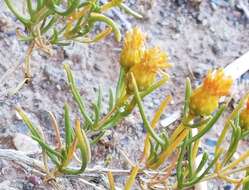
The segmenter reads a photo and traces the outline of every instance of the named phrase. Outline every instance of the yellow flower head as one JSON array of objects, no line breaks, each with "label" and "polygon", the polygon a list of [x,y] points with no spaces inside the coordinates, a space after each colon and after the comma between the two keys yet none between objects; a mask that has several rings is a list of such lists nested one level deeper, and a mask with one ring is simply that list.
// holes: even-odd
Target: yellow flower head
[{"label": "yellow flower head", "polygon": [[136,64],[130,69],[128,74],[127,75],[127,85],[128,91],[133,91],[133,87],[130,75],[131,71],[133,73],[139,90],[144,90],[151,86],[154,81],[155,81],[158,70],[161,69],[169,67],[171,65],[168,63],[168,59],[167,55],[158,48],[152,48],[145,51],[142,58],[140,63]]},{"label": "yellow flower head", "polygon": [[144,48],[145,36],[141,31],[139,28],[135,28],[128,32],[127,31],[124,41],[124,45],[121,53],[120,60],[120,64],[125,68],[128,70],[134,65],[140,62],[143,55]]},{"label": "yellow flower head", "polygon": [[220,97],[228,95],[233,82],[231,78],[224,75],[224,70],[220,69],[215,72],[211,73],[210,70],[204,80],[203,84],[195,90],[194,91],[190,98],[190,110],[192,114],[205,116],[203,115],[209,115],[213,112],[218,108],[219,102]]},{"label": "yellow flower head", "polygon": [[212,73],[209,71],[205,79],[204,78],[203,87],[210,95],[216,96],[220,96],[219,97],[228,95],[233,82],[232,78],[230,77],[225,76],[224,73],[223,69],[219,69],[214,73]]},{"label": "yellow flower head", "polygon": [[249,100],[248,98],[246,108],[241,111],[240,116],[240,120],[239,118],[240,122],[240,127],[245,130],[248,130],[249,128]]}]

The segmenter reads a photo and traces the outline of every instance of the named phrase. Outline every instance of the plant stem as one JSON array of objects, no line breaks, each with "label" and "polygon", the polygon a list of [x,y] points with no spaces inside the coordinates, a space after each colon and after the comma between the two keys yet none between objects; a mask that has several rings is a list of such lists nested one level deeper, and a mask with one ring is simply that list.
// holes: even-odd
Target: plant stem
[{"label": "plant stem", "polygon": [[215,173],[208,175],[201,180],[200,182],[211,180],[215,178],[218,178],[220,174],[221,175],[225,175],[226,176],[236,173],[246,170],[249,168],[249,164],[248,164],[246,165],[245,165],[235,169],[226,171],[220,171],[219,174]]},{"label": "plant stem", "polygon": [[112,174],[113,173],[109,171],[108,174],[108,178],[110,189],[111,190],[115,190],[115,187],[114,178]]},{"label": "plant stem", "polygon": [[89,22],[95,22],[100,21],[104,22],[111,27],[114,33],[116,40],[116,41],[120,42],[121,40],[121,36],[120,31],[117,24],[111,19],[107,17],[104,15],[97,13],[91,13],[90,17],[89,18]]},{"label": "plant stem", "polygon": [[157,162],[153,163],[150,165],[149,166],[151,169],[155,169],[159,167],[176,149],[179,145],[184,140],[188,134],[190,129],[189,128],[185,128],[187,129],[183,130],[181,134],[166,148],[158,157],[158,158]]},{"label": "plant stem", "polygon": [[225,168],[224,167],[223,172],[227,171],[235,167],[241,162],[245,160],[245,159],[249,157],[249,151],[248,151],[243,154],[236,160],[230,164]]},{"label": "plant stem", "polygon": [[230,124],[229,124],[231,120],[233,120],[236,116],[238,112],[243,106],[245,101],[248,99],[249,95],[249,94],[246,94],[240,101],[236,107],[233,111],[229,116],[226,121],[225,125],[221,133],[221,135],[220,135],[215,148],[215,154],[216,154],[220,151],[220,147],[226,135],[229,128]]},{"label": "plant stem", "polygon": [[111,111],[108,112],[106,116],[105,116],[96,124],[95,129],[100,129],[104,124],[108,122],[109,118],[110,119],[114,112],[118,110],[123,103],[127,100],[128,96],[126,95],[122,97],[117,101],[117,102]]},{"label": "plant stem", "polygon": [[136,166],[132,168],[131,174],[128,179],[125,185],[125,186],[124,190],[130,190],[135,181],[135,179],[138,173],[139,169],[139,168],[140,167]]},{"label": "plant stem", "polygon": [[164,142],[156,133],[149,123],[146,117],[145,112],[142,105],[141,98],[139,94],[137,85],[133,73],[131,73],[132,80],[134,88],[134,91],[137,102],[141,116],[143,120],[145,128],[146,128],[146,130],[151,136],[156,141],[161,145],[164,146],[165,143]]}]

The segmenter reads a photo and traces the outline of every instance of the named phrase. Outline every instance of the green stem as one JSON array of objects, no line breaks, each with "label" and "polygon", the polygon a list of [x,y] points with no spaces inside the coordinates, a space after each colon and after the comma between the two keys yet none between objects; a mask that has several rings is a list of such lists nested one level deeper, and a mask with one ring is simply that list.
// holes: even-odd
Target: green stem
[{"label": "green stem", "polygon": [[165,144],[163,140],[158,136],[151,126],[146,117],[143,106],[141,100],[141,98],[139,94],[137,85],[133,73],[131,73],[132,81],[134,89],[134,91],[136,99],[139,109],[141,116],[143,120],[144,124],[145,127],[147,132],[153,137],[153,139],[163,147]]},{"label": "green stem", "polygon": [[57,14],[61,16],[67,16],[73,12],[78,6],[80,2],[80,0],[74,0],[72,4],[65,10],[57,5],[55,4],[57,3],[52,2],[55,0],[49,0],[52,1],[48,4],[49,8]]},{"label": "green stem", "polygon": [[104,135],[105,133],[105,131],[101,131],[99,135],[96,135],[98,136],[94,138],[90,143],[92,145],[96,144]]},{"label": "green stem", "polygon": [[215,154],[219,152],[220,148],[221,145],[227,133],[230,126],[229,121],[232,121],[237,115],[237,114],[244,105],[245,101],[248,99],[249,95],[249,93],[247,94],[241,99],[236,107],[233,111],[229,116],[226,121],[225,125],[218,139],[215,149]]},{"label": "green stem", "polygon": [[13,6],[11,2],[9,1],[11,0],[5,0],[5,2],[8,7],[11,11],[17,18],[20,22],[22,22],[25,26],[29,26],[30,25],[30,21],[27,17],[26,19],[25,17],[20,15]]},{"label": "green stem", "polygon": [[54,25],[58,18],[58,16],[55,16],[52,18],[51,19],[47,25],[43,27],[42,26],[41,33],[42,34],[46,33],[53,25]]},{"label": "green stem", "polygon": [[44,0],[37,0],[37,9],[36,7],[37,10],[42,8],[44,5]]},{"label": "green stem", "polygon": [[223,164],[224,166],[229,163],[229,162],[237,148],[240,140],[241,134],[241,128],[237,125],[232,122],[230,122],[231,127],[232,125],[233,131],[231,137],[231,139],[229,147],[224,157]]},{"label": "green stem", "polygon": [[[193,149],[192,144],[191,142],[188,146],[188,165],[189,173],[189,177],[190,179],[193,175],[193,170],[194,166],[193,161],[193,152],[192,147]],[[189,138],[193,137],[192,136],[192,132],[190,130],[189,134]]]},{"label": "green stem", "polygon": [[47,151],[61,159],[63,159],[63,156],[58,152],[54,150],[47,144],[40,139],[35,136],[32,136],[33,139],[39,143],[41,147],[45,149]]},{"label": "green stem", "polygon": [[181,150],[177,163],[177,169],[176,167],[177,175],[177,183],[178,189],[180,189],[181,190],[183,187],[184,174],[183,173],[182,163],[186,149],[186,140],[184,140],[184,142],[182,146],[181,145]]},{"label": "green stem", "polygon": [[42,7],[40,10],[35,13],[34,14],[32,20],[32,26],[34,29],[34,25],[35,26],[46,17],[50,14],[50,10],[46,7]]},{"label": "green stem", "polygon": [[115,95],[116,100],[120,98],[123,90],[124,88],[124,83],[125,71],[123,67],[120,67],[119,77],[116,89],[116,97]]},{"label": "green stem", "polygon": [[197,140],[207,133],[210,130],[220,117],[221,115],[224,111],[226,107],[226,105],[222,105],[220,109],[217,112],[213,118],[211,118],[205,127],[205,128],[198,132],[198,134],[193,137],[192,138],[187,140],[187,144],[191,143]]},{"label": "green stem", "polygon": [[93,125],[93,122],[88,115],[85,110],[85,106],[78,90],[73,77],[72,72],[70,69],[69,65],[65,64],[64,67],[65,71],[66,71],[69,83],[69,85],[71,89],[73,96],[77,103],[79,107],[80,111],[87,123],[90,123],[88,124]]},{"label": "green stem", "polygon": [[27,0],[27,5],[28,11],[30,15],[31,19],[32,19],[34,11],[32,5],[32,0]]},{"label": "green stem", "polygon": [[216,156],[206,169],[199,177],[197,177],[193,180],[189,182],[184,184],[185,187],[191,187],[195,185],[196,183],[200,182],[203,177],[204,179],[204,177],[209,171],[211,169],[218,159],[220,155],[220,153],[217,155]]},{"label": "green stem", "polygon": [[[249,182],[245,183],[243,186],[243,190],[248,190],[249,188]],[[249,175],[249,170],[247,170],[246,173],[245,177],[248,177]]]},{"label": "green stem", "polygon": [[134,11],[123,3],[121,3],[120,6],[120,8],[124,10],[126,13],[131,15],[137,18],[141,19],[144,17],[138,13]]},{"label": "green stem", "polygon": [[84,131],[85,130],[81,130],[79,121],[76,121],[76,125],[75,132],[81,154],[81,166],[79,169],[61,168],[59,169],[61,173],[72,175],[77,175],[83,173],[86,168],[87,164],[90,162],[91,158],[90,144]]},{"label": "green stem", "polygon": [[73,130],[70,123],[70,118],[69,113],[68,106],[66,103],[64,106],[64,111],[65,127],[65,134],[66,138],[65,141],[66,143],[66,147],[67,153],[69,148],[73,140]]},{"label": "green stem", "polygon": [[190,179],[192,181],[195,177],[196,179],[196,177],[199,173],[199,171],[200,173],[207,162],[208,160],[208,154],[205,152],[204,152],[200,163],[194,173]]},{"label": "green stem", "polygon": [[184,118],[186,118],[189,111],[190,97],[192,93],[191,83],[189,78],[187,78],[186,81],[185,96],[184,106],[184,110],[183,114]]},{"label": "green stem", "polygon": [[[166,75],[164,77],[155,83],[147,89],[146,90],[139,93],[142,100],[145,96],[147,96],[148,95],[160,87],[168,81],[169,77],[170,76]],[[128,105],[124,114],[125,115],[126,115],[130,114],[132,110],[133,110],[136,105],[136,98],[134,97],[131,101],[129,105]]]},{"label": "green stem", "polygon": [[100,21],[104,22],[111,27],[115,35],[116,40],[119,42],[121,41],[121,34],[118,26],[113,20],[109,18],[104,15],[97,13],[91,13],[90,17],[89,18],[89,22],[95,22]]}]

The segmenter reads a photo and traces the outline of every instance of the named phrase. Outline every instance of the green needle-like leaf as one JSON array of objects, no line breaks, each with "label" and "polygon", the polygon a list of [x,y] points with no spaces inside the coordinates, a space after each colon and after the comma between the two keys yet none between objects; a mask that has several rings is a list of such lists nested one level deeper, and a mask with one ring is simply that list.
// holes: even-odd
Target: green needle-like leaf
[{"label": "green needle-like leaf", "polygon": [[91,13],[90,17],[89,18],[89,22],[93,22],[94,23],[98,21],[104,22],[105,23],[111,27],[114,33],[116,41],[120,42],[121,40],[121,36],[119,28],[117,24],[111,19],[102,14],[96,13]]},{"label": "green needle-like leaf", "polygon": [[201,162],[200,163],[195,171],[195,173],[194,173],[192,178],[189,179],[193,180],[199,173],[199,171],[200,173],[207,162],[208,160],[208,153],[206,152],[204,152],[202,156]]},{"label": "green needle-like leaf", "polygon": [[131,73],[132,81],[134,89],[135,96],[139,109],[141,116],[143,120],[144,124],[145,127],[147,132],[151,135],[152,138],[162,146],[164,146],[164,142],[156,133],[150,125],[150,124],[147,119],[145,115],[145,112],[142,104],[140,95],[139,94],[137,85],[133,73]]},{"label": "green needle-like leaf", "polygon": [[106,130],[113,127],[114,126],[123,118],[121,114],[119,113],[121,112],[117,112],[114,116],[110,117],[112,118],[110,119],[105,123],[101,126],[101,130],[105,131]]},{"label": "green needle-like leaf", "polygon": [[93,130],[98,123],[100,118],[100,112],[99,107],[95,104],[93,104],[94,111],[95,113],[95,117],[93,127]]},{"label": "green needle-like leaf", "polygon": [[66,147],[67,151],[70,146],[73,140],[73,130],[70,123],[69,109],[67,104],[65,104],[64,107],[64,111],[65,127],[65,137]]},{"label": "green needle-like leaf", "polygon": [[120,8],[124,10],[126,13],[131,15],[137,18],[142,19],[143,17],[143,16],[136,12],[131,9],[123,3],[121,3]]},{"label": "green needle-like leaf", "polygon": [[198,134],[193,137],[192,138],[187,140],[187,144],[191,143],[197,140],[207,133],[210,130],[220,117],[224,111],[226,107],[226,105],[222,105],[215,115],[213,116],[202,130],[198,132]]},{"label": "green needle-like leaf", "polygon": [[94,138],[90,143],[91,145],[95,144],[104,136],[105,132],[106,131],[102,131],[98,134],[100,135],[96,135],[98,136]]},{"label": "green needle-like leaf", "polygon": [[30,20],[24,16],[21,16],[16,10],[13,6],[11,2],[9,1],[11,0],[4,0],[6,4],[11,11],[17,18],[20,22],[22,22],[25,26],[29,26],[30,24]]},{"label": "green needle-like leaf", "polygon": [[114,105],[114,98],[115,100],[113,91],[110,87],[109,92],[109,106],[108,111],[111,111],[113,109]]},{"label": "green needle-like leaf", "polygon": [[187,77],[186,82],[185,95],[184,106],[184,110],[183,114],[184,118],[186,118],[189,111],[189,109],[190,97],[192,93],[192,89],[190,79],[188,78]]},{"label": "green needle-like leaf", "polygon": [[25,113],[21,108],[16,108],[16,110],[18,113],[22,118],[24,122],[28,127],[30,131],[33,136],[42,140],[42,137],[39,131],[36,127],[34,127],[32,123],[29,119],[28,117]]},{"label": "green needle-like leaf", "polygon": [[[144,91],[140,92],[140,96],[142,100],[145,96],[146,96],[150,94],[154,91],[160,87],[168,81],[169,77],[168,75],[164,75],[160,80],[154,83],[154,84]],[[134,97],[131,102],[126,108],[123,114],[125,116],[129,115],[136,105],[136,98]]]},{"label": "green needle-like leaf", "polygon": [[51,1],[47,1],[50,3],[47,3],[48,8],[55,12],[57,14],[63,16],[67,16],[69,15],[79,6],[80,0],[75,0],[71,3],[70,3],[71,5],[66,9],[64,9],[57,5],[55,1],[53,0],[49,0]]},{"label": "green needle-like leaf", "polygon": [[[56,22],[58,20],[58,16],[55,16],[51,18],[47,25],[41,28],[41,34],[43,34],[47,32]],[[55,42],[57,38],[58,40],[58,34],[56,30],[54,30],[54,32],[55,38],[54,36],[55,40],[54,38]]]},{"label": "green needle-like leaf", "polygon": [[[188,156],[188,167],[189,173],[188,175],[190,179],[193,175],[194,164],[193,161],[194,163],[193,154],[193,147],[191,142],[190,144],[188,144],[187,148],[188,154],[187,152]],[[192,136],[192,131],[190,131],[189,134],[188,138],[191,138]]]},{"label": "green needle-like leaf", "polygon": [[64,67],[65,70],[67,74],[69,85],[71,89],[73,96],[76,101],[76,102],[78,105],[81,113],[83,117],[86,121],[87,122],[91,125],[93,125],[93,123],[89,116],[86,112],[85,110],[85,106],[83,101],[77,88],[71,71],[69,65],[65,64]]},{"label": "green needle-like leaf", "polygon": [[45,0],[37,0],[37,8],[36,9],[38,10],[42,8],[45,4]]},{"label": "green needle-like leaf", "polygon": [[38,142],[42,148],[43,148],[47,151],[56,156],[62,160],[63,160],[63,156],[58,152],[56,151],[47,144],[42,140],[34,136],[31,137]]},{"label": "green needle-like leaf", "polygon": [[31,17],[31,19],[32,19],[34,11],[35,11],[32,6],[32,0],[26,0],[27,4],[28,11]]},{"label": "green needle-like leaf", "polygon": [[66,174],[76,175],[81,173],[84,172],[85,169],[87,165],[90,161],[91,159],[91,155],[90,144],[84,131],[85,130],[82,130],[80,126],[80,122],[78,119],[76,120],[75,133],[76,137],[78,141],[78,146],[80,150],[81,154],[81,167],[78,169],[63,168],[59,169],[62,170],[60,171]]},{"label": "green needle-like leaf", "polygon": [[188,141],[184,140],[184,142],[181,147],[181,150],[178,161],[177,162],[177,167],[176,169],[177,173],[176,171],[177,177],[177,182],[178,182],[177,184],[179,189],[182,189],[183,185],[183,180],[184,178],[182,164],[183,160],[186,149],[187,144],[185,143]]},{"label": "green needle-like leaf", "polygon": [[116,102],[120,97],[121,99],[122,92],[123,94],[124,87],[125,71],[123,67],[120,67],[119,76],[119,77],[116,89],[116,96],[115,94]]},{"label": "green needle-like leaf", "polygon": [[[238,124],[238,122],[236,126],[232,121],[230,121],[230,125],[232,126],[233,131],[231,137],[231,141],[228,149],[224,157],[224,159],[223,164],[225,165],[229,162],[236,150],[238,146],[240,138],[241,138],[241,129]],[[238,116],[239,118],[239,113]]]},{"label": "green needle-like leaf", "polygon": [[101,111],[102,109],[102,91],[101,87],[99,87],[98,92],[97,106],[100,114]]},{"label": "green needle-like leaf", "polygon": [[213,160],[202,174],[198,177],[197,177],[193,180],[189,182],[184,184],[184,187],[191,187],[193,186],[200,181],[201,181],[202,178],[207,174],[208,174],[208,173],[213,166],[216,162],[220,156],[222,154],[218,153],[220,154],[217,154]]}]

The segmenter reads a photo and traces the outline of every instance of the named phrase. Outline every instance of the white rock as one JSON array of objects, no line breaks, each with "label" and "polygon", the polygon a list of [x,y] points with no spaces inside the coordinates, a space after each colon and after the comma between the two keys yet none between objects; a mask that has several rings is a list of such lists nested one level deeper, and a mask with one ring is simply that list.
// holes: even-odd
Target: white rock
[{"label": "white rock", "polygon": [[14,137],[13,138],[13,143],[16,149],[25,153],[26,154],[34,154],[41,153],[41,149],[38,143],[35,141],[30,137],[20,133],[16,133]]},{"label": "white rock", "polygon": [[0,183],[0,190],[8,190],[6,189],[11,190],[18,190],[15,188],[9,186],[11,186],[11,182],[9,181],[2,181],[4,182]]}]

